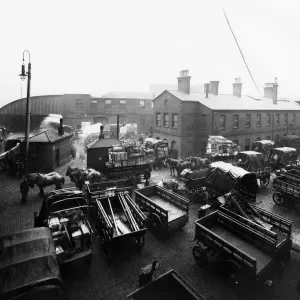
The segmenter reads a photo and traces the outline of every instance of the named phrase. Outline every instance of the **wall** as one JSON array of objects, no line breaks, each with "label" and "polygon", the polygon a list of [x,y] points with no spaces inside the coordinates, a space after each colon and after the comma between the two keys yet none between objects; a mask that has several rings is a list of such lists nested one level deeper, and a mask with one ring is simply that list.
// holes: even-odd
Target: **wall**
[{"label": "wall", "polygon": [[[55,145],[55,150],[58,149],[60,150],[59,164],[60,166],[70,161],[71,159],[71,143],[70,138],[66,138],[66,139],[61,140],[53,144],[54,147]],[[54,164],[55,168],[56,167],[55,156],[55,151],[52,151],[52,156]]]}]

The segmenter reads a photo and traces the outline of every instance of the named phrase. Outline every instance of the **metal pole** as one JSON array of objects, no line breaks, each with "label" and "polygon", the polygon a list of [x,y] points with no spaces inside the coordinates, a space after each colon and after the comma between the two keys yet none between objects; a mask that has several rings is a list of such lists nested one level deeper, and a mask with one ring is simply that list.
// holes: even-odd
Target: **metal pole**
[{"label": "metal pole", "polygon": [[31,64],[29,61],[28,66],[28,72],[27,91],[27,96],[26,109],[26,113],[25,138],[25,155],[24,160],[25,174],[28,175],[28,164],[29,146],[29,142],[30,124],[30,89],[31,71]]},{"label": "metal pole", "polygon": [[119,113],[117,116],[117,139],[119,139]]}]

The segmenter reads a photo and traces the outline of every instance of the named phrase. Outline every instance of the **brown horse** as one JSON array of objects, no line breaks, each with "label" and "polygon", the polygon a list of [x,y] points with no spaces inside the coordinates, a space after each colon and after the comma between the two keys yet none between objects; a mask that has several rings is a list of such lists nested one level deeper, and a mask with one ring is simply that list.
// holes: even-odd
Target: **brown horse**
[{"label": "brown horse", "polygon": [[52,172],[47,174],[35,173],[29,173],[31,174],[25,176],[26,181],[28,186],[32,188],[34,188],[34,184],[38,186],[40,190],[40,196],[44,196],[44,187],[48,186],[55,185],[55,189],[62,189],[62,186],[65,182],[65,178],[61,175],[60,174],[55,172]]}]

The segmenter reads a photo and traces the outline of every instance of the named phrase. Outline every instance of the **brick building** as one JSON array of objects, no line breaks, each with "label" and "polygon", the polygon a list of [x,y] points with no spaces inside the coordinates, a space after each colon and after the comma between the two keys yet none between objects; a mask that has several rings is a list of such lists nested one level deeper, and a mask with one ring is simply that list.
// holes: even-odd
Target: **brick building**
[{"label": "brick building", "polygon": [[280,136],[291,134],[300,135],[300,105],[287,99],[278,98],[278,86],[277,82],[266,84],[264,88],[264,94],[261,98],[242,95],[242,82],[238,77],[233,84],[233,93],[230,95],[219,94],[219,81],[214,81],[204,84],[204,92],[190,93],[190,77],[187,70],[180,71],[180,77],[178,77],[178,91],[173,91],[167,90],[156,97],[153,101],[153,109],[155,114],[154,137],[166,138],[171,146],[177,148],[180,157],[183,157],[194,154],[204,153],[207,143],[207,139],[209,135],[221,135],[235,142],[244,150],[250,149],[253,142],[257,140],[270,139],[276,142]]}]

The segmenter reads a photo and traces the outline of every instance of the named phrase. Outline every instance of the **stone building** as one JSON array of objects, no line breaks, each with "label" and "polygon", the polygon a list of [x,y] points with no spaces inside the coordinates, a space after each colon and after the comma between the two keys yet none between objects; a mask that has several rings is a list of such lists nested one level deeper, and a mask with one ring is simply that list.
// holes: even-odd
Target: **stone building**
[{"label": "stone building", "polygon": [[195,93],[190,91],[190,78],[188,70],[180,71],[180,77],[178,77],[178,91],[167,90],[156,97],[153,101],[153,108],[155,116],[155,122],[153,130],[155,137],[166,138],[171,146],[177,148],[180,157],[184,157],[195,154],[203,154],[206,149],[208,135],[221,135],[233,141],[240,146],[242,150],[250,149],[253,142],[258,140],[269,139],[276,141],[283,135],[292,134],[300,135],[300,105],[290,100],[278,97],[278,85],[276,81],[272,83],[267,83],[264,88],[264,95],[261,97],[242,96],[242,82],[238,77],[233,84],[233,91],[231,95],[219,94],[219,81],[214,81],[204,84],[204,92],[197,92]]}]

